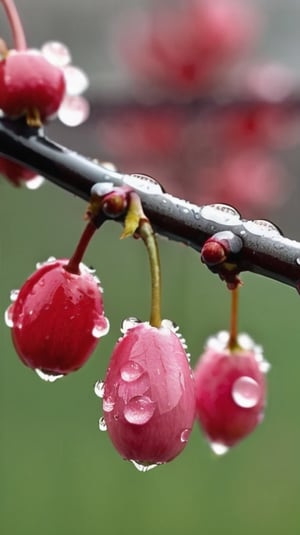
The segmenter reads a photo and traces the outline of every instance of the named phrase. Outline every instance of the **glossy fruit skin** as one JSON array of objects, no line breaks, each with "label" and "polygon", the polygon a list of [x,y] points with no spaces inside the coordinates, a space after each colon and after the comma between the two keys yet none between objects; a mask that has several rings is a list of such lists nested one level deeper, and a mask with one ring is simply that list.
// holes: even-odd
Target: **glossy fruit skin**
[{"label": "glossy fruit skin", "polygon": [[99,337],[92,334],[95,326],[103,327],[103,336],[107,332],[109,325],[104,313],[102,297],[98,283],[85,266],[80,263],[80,275],[72,274],[65,270],[68,260],[63,259],[51,261],[41,266],[30,276],[22,287],[15,302],[11,305],[10,314],[13,326],[11,330],[13,342],[16,350],[23,363],[33,369],[39,369],[46,374],[67,374],[80,368],[87,360],[99,341]]},{"label": "glossy fruit skin", "polygon": [[[140,464],[149,465],[165,463],[176,457],[184,448],[193,425],[195,413],[195,395],[193,378],[182,342],[172,330],[166,327],[157,328],[145,323],[141,323],[131,329],[119,340],[114,349],[104,383],[103,411],[108,433],[116,449],[124,459],[133,460]],[[129,411],[132,407],[137,409],[137,416]],[[139,404],[144,402],[145,413]],[[134,379],[128,381],[128,372]]]},{"label": "glossy fruit skin", "polygon": [[0,173],[10,182],[15,186],[20,186],[24,182],[31,180],[36,176],[36,172],[33,171],[5,158],[0,157]]},{"label": "glossy fruit skin", "polygon": [[47,61],[39,51],[32,49],[22,51],[11,50],[6,57],[0,63],[0,106],[4,113],[12,118],[32,113],[37,110],[39,112],[41,120],[45,120],[56,113],[63,99],[65,92],[65,79],[62,69],[53,65]]},{"label": "glossy fruit skin", "polygon": [[[261,361],[258,361],[255,352],[251,350],[238,350],[232,353],[228,349],[218,350],[209,347],[200,358],[194,372],[196,395],[196,414],[202,428],[209,441],[231,447],[252,432],[261,421],[263,417],[266,400],[266,384],[264,374],[261,370]],[[246,408],[238,405],[235,401],[232,393],[235,382],[242,377],[246,377],[255,381],[258,386],[257,402],[254,406]]]}]

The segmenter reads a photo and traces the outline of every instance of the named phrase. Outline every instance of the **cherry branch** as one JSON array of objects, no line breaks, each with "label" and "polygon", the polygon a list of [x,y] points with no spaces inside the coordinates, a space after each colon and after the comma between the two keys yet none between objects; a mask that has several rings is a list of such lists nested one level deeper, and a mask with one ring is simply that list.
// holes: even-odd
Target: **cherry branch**
[{"label": "cherry branch", "polygon": [[[29,128],[24,121],[14,121],[0,118],[0,154],[32,169],[60,187],[84,199],[89,201],[91,187],[98,182],[109,182],[116,186],[129,185],[133,186],[140,196],[145,213],[150,220],[155,232],[172,240],[184,243],[199,252],[205,241],[215,233],[229,230],[242,240],[242,248],[236,253],[231,253],[227,260],[235,269],[235,273],[249,271],[278,281],[299,289],[300,285],[300,243],[282,236],[278,229],[264,221],[255,222],[242,219],[236,210],[226,205],[218,205],[198,206],[163,192],[159,186],[146,181],[140,180],[133,175],[122,174],[105,168],[98,163],[52,141],[45,136],[42,129]],[[219,272],[216,266],[213,271]],[[117,220],[122,223],[122,217]]]}]

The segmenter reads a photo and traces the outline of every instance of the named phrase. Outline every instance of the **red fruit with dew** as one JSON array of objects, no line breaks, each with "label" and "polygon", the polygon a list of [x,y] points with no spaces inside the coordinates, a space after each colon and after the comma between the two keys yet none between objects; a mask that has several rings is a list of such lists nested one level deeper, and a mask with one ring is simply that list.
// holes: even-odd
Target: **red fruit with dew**
[{"label": "red fruit with dew", "polygon": [[246,335],[240,335],[241,346],[235,350],[231,350],[226,347],[228,340],[228,333],[222,332],[216,337],[209,339],[206,349],[199,361],[194,372],[196,393],[196,412],[200,425],[216,454],[222,454],[252,432],[263,418],[266,401],[266,389],[265,374],[270,365],[263,359],[261,348],[254,345],[251,339]]},{"label": "red fruit with dew", "polygon": [[8,54],[0,63],[0,106],[4,113],[11,117],[18,117],[24,115],[35,118],[37,111],[42,121],[57,113],[65,93],[65,79],[62,69],[50,63],[39,51],[32,49],[21,51],[11,50]]},{"label": "red fruit with dew", "polygon": [[124,335],[115,346],[104,383],[104,395],[103,402],[104,418],[109,435],[116,449],[124,459],[131,460],[140,470],[145,471],[151,467],[170,461],[178,455],[186,446],[193,424],[195,413],[195,400],[194,383],[183,344],[169,321],[164,320],[160,328],[153,327],[147,323],[137,324],[131,319],[123,323]]},{"label": "red fruit with dew", "polygon": [[19,186],[23,183],[31,180],[36,177],[36,172],[33,171],[5,158],[0,157],[0,175],[2,175],[10,182],[15,186]]},{"label": "red fruit with dew", "polygon": [[36,370],[43,379],[54,380],[57,375],[65,375],[82,367],[97,345],[99,338],[107,333],[109,328],[109,323],[104,314],[103,303],[99,281],[83,263],[79,264],[79,273],[72,273],[65,269],[69,261],[64,259],[58,260],[50,259],[46,263],[39,265],[37,270],[26,281],[19,292],[14,292],[12,296],[13,303],[6,312],[6,320],[11,329],[12,337],[15,348],[22,362],[29,367]]}]

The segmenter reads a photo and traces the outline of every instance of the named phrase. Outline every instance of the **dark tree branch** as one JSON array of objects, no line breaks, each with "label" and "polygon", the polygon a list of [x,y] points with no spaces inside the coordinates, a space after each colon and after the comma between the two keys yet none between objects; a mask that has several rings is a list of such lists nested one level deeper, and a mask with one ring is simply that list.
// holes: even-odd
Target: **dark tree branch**
[{"label": "dark tree branch", "polygon": [[[199,251],[207,239],[217,232],[229,230],[241,238],[243,245],[239,252],[231,255],[229,262],[236,267],[236,272],[248,271],[268,277],[297,288],[300,284],[300,243],[284,237],[273,227],[269,228],[264,224],[257,224],[240,218],[238,213],[229,207],[198,206],[161,192],[155,193],[141,189],[138,182],[135,187],[141,198],[144,210],[157,233],[170,239],[181,242]],[[28,127],[21,121],[12,121],[1,118],[0,123],[0,154],[7,157],[32,169],[60,187],[86,200],[89,199],[91,187],[98,182],[113,182],[117,187],[132,181],[132,175],[126,175],[111,171],[98,164],[46,138],[43,132]]]}]

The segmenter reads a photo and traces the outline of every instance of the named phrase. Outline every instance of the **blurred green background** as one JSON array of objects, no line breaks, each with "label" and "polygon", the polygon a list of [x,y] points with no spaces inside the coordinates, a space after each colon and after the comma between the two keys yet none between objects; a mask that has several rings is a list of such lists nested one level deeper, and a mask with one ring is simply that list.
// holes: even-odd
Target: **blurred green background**
[{"label": "blurred green background", "polygon": [[[241,299],[240,327],[264,346],[266,358],[273,364],[269,378],[269,399],[265,420],[254,434],[222,458],[214,457],[196,425],[186,450],[174,462],[147,473],[140,473],[130,464],[120,458],[111,445],[107,434],[98,430],[98,420],[101,415],[101,404],[92,391],[95,381],[103,376],[123,318],[134,315],[146,320],[148,314],[149,286],[147,259],[142,243],[131,239],[119,241],[121,226],[109,222],[94,239],[85,260],[96,268],[104,286],[106,311],[111,323],[111,332],[100,343],[96,352],[83,369],[53,384],[46,384],[20,362],[13,349],[8,328],[1,322],[0,332],[1,346],[1,436],[0,517],[1,533],[8,535],[66,535],[130,533],[134,535],[220,533],[235,535],[298,533],[300,480],[299,456],[300,442],[299,407],[299,297],[289,287],[245,273]],[[59,257],[70,255],[83,227],[84,202],[48,184],[34,192],[16,189],[1,180],[1,312],[9,305],[9,291],[18,288],[35,267],[35,263],[52,255]],[[196,253],[182,245],[161,240],[164,315],[178,323],[188,342],[194,364],[208,335],[227,327],[229,316],[229,295],[222,283],[201,264]]]}]

